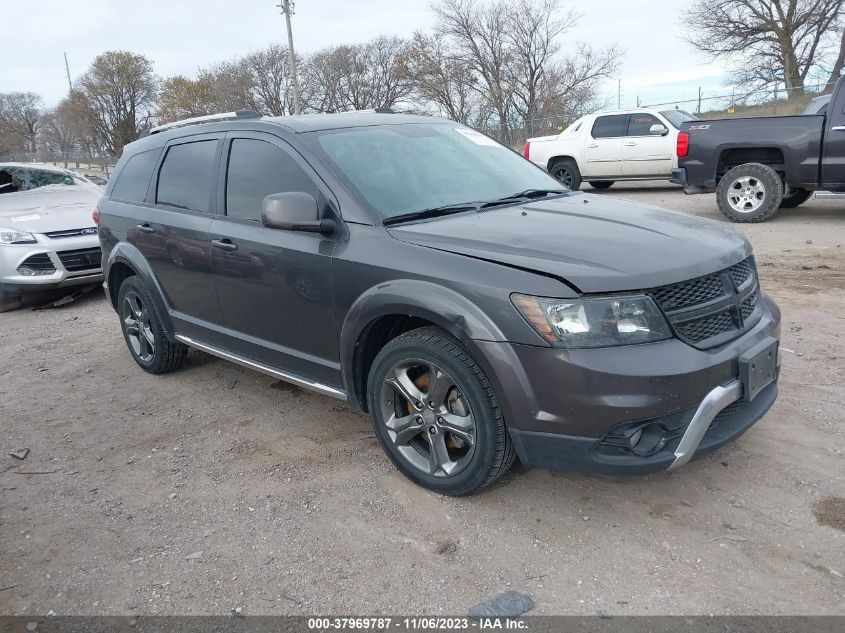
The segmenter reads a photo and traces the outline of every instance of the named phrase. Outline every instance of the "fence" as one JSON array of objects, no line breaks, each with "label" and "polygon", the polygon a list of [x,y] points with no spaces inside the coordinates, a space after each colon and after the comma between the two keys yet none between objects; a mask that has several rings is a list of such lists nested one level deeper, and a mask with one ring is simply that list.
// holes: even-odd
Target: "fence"
[{"label": "fence", "polygon": [[66,168],[83,173],[91,173],[108,177],[118,160],[114,157],[94,157],[87,155],[64,155],[42,150],[34,152],[22,151],[6,154],[0,154],[0,162],[44,163]]}]

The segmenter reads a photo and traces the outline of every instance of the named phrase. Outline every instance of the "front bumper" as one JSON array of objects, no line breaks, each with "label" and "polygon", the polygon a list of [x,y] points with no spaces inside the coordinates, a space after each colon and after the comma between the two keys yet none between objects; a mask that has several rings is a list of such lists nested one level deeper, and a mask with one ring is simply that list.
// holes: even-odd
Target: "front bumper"
[{"label": "front bumper", "polygon": [[[10,295],[22,295],[73,286],[96,283],[103,280],[101,262],[89,263],[71,255],[74,264],[69,271],[64,262],[69,262],[68,253],[72,254],[87,251],[99,250],[100,246],[97,235],[90,235],[57,239],[52,239],[40,234],[35,236],[37,243],[33,244],[5,245],[0,246],[0,290]],[[35,257],[42,268],[52,266],[45,274],[31,275],[22,275],[19,270]]]},{"label": "front bumper", "polygon": [[[675,467],[715,449],[743,433],[770,408],[777,396],[777,378],[749,401],[737,388],[741,375],[740,357],[780,337],[780,314],[775,304],[761,293],[761,318],[754,327],[742,336],[715,350],[700,351],[676,339],[651,344],[587,350],[567,350],[498,343],[476,342],[484,358],[483,365],[496,386],[520,461],[531,467],[602,474],[647,473]],[[623,440],[638,430],[660,429],[664,442],[643,456],[622,448]]]}]

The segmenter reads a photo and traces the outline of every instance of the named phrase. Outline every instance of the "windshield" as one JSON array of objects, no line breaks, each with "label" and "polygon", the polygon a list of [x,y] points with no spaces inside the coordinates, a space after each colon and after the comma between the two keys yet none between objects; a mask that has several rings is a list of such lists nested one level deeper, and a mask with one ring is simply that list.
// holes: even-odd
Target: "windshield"
[{"label": "windshield", "polygon": [[680,129],[682,123],[699,119],[695,116],[685,111],[675,109],[677,110],[673,110],[663,111],[659,113],[668,120],[675,128]]},{"label": "windshield", "polygon": [[15,166],[0,167],[0,194],[31,190],[51,185],[65,185],[72,186],[77,184],[72,176],[66,173]]},{"label": "windshield", "polygon": [[383,219],[434,208],[471,202],[491,201],[531,189],[562,189],[560,183],[519,155],[482,134],[469,128],[441,123],[375,126],[337,129],[310,133],[307,140],[349,186]]}]

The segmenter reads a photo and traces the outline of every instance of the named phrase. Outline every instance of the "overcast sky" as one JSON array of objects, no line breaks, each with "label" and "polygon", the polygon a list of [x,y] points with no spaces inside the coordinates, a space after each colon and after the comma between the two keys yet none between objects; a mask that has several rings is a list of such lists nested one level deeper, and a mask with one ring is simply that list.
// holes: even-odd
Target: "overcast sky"
[{"label": "overcast sky", "polygon": [[[0,0],[3,27],[0,39],[0,54],[4,60],[0,83],[0,92],[29,91],[40,93],[50,107],[68,93],[62,53],[67,52],[72,78],[84,72],[95,56],[105,50],[124,49],[144,54],[154,62],[156,72],[162,76],[177,74],[194,75],[198,67],[236,57],[275,42],[285,42],[284,22],[274,0]],[[626,52],[618,77],[622,82],[622,106],[631,106],[639,95],[644,103],[693,98],[700,84],[710,95],[721,91],[724,69],[720,64],[707,64],[681,40],[681,14],[687,0],[562,0],[562,5],[574,7],[582,16],[577,27],[562,41],[565,50],[578,41],[587,41],[597,47],[617,44]],[[433,22],[428,0],[296,0],[293,22],[295,46],[302,54],[333,44],[366,40],[381,33],[408,36],[416,29],[429,29]],[[602,87],[615,106],[617,87],[616,79]]]}]

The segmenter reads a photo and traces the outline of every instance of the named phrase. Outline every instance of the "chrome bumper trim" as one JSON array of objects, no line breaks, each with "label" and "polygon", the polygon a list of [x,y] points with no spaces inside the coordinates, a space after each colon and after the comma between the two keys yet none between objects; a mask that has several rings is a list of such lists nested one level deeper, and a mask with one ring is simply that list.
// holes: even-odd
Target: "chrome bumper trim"
[{"label": "chrome bumper trim", "polygon": [[685,464],[691,459],[715,417],[726,407],[740,398],[742,393],[742,386],[740,380],[734,379],[728,384],[716,387],[705,396],[695,413],[674,453],[675,459],[668,470],[672,470]]},{"label": "chrome bumper trim", "polygon": [[175,338],[182,343],[223,359],[260,372],[307,389],[344,401],[348,399],[346,393],[327,385],[296,376],[279,370],[259,362],[236,355],[213,346],[176,333]]}]

